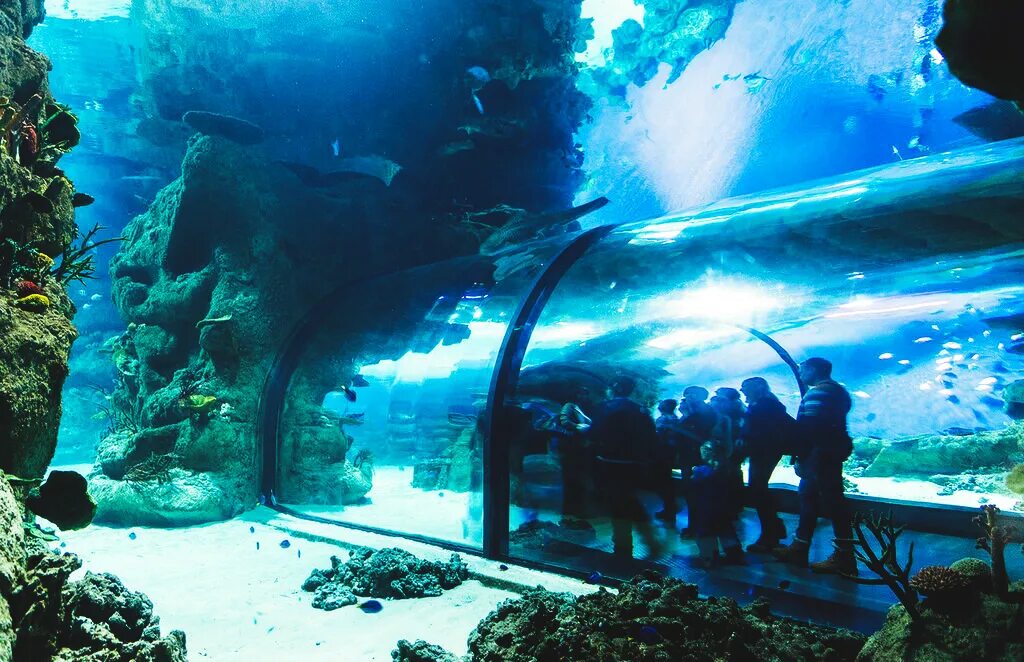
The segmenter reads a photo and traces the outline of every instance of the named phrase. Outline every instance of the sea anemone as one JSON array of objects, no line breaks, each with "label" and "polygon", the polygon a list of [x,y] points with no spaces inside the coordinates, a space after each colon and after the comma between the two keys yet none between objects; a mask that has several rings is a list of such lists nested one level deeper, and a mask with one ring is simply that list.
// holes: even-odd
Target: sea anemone
[{"label": "sea anemone", "polygon": [[48,297],[42,294],[36,294],[34,293],[20,298],[15,301],[16,305],[25,309],[41,312],[50,307],[50,301]]},{"label": "sea anemone", "polygon": [[23,298],[33,294],[44,295],[45,293],[39,285],[31,281],[23,280],[16,283],[15,287],[19,298]]},{"label": "sea anemone", "polygon": [[964,574],[951,568],[942,566],[928,566],[921,569],[910,581],[910,585],[919,593],[927,597],[949,596],[949,595],[968,588],[971,580]]}]

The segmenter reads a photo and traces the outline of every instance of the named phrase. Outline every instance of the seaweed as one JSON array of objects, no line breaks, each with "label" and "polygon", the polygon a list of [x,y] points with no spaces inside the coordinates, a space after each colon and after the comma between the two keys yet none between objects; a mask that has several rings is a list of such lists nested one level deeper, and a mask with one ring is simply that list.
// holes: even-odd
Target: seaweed
[{"label": "seaweed", "polygon": [[[918,593],[912,586],[910,573],[913,562],[913,553],[914,543],[910,543],[906,563],[901,566],[898,560],[897,542],[906,527],[894,525],[891,511],[885,515],[866,514],[858,512],[853,519],[855,555],[866,567],[876,574],[877,578],[867,578],[849,575],[843,575],[861,584],[876,585],[885,585],[889,587],[913,620],[919,620],[921,616],[918,606]],[[873,548],[872,538],[877,542],[879,549],[877,554]]]},{"label": "seaweed", "polygon": [[53,277],[64,285],[68,285],[75,280],[84,284],[86,280],[94,278],[95,270],[95,258],[93,250],[103,245],[123,241],[124,237],[109,238],[93,242],[94,235],[107,228],[97,224],[83,236],[76,229],[76,238],[81,237],[81,242],[77,245],[73,244],[64,251],[60,265],[53,272]]}]

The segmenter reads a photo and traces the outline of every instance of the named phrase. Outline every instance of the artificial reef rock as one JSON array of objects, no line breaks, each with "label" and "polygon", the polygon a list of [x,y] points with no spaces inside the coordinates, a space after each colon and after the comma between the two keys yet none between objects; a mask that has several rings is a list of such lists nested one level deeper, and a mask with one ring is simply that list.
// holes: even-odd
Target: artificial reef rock
[{"label": "artificial reef rock", "polygon": [[[746,608],[729,599],[698,597],[697,587],[649,571],[623,584],[617,595],[606,590],[578,597],[538,588],[517,599],[506,600],[487,616],[469,636],[467,662],[522,662],[568,660],[618,661],[691,660],[854,660],[864,643],[863,634],[802,623],[772,615],[767,601],[758,600]],[[443,651],[418,644],[416,648],[424,657],[396,657],[396,653],[412,655],[408,644],[392,654],[394,659],[447,660]]]},{"label": "artificial reef rock", "polygon": [[20,505],[6,477],[0,477],[0,661],[29,660],[137,660],[149,662],[183,662],[187,659],[184,633],[175,630],[163,637],[151,601],[143,594],[130,591],[113,575],[87,573],[81,580],[69,581],[69,576],[83,564],[75,555],[52,552],[38,536],[38,528],[23,517]]},{"label": "artificial reef rock", "polygon": [[[189,140],[180,178],[163,190],[147,212],[130,223],[123,248],[111,263],[114,300],[129,329],[106,345],[117,371],[117,387],[110,400],[111,428],[100,444],[92,489],[99,503],[98,520],[143,524],[187,524],[232,516],[257,502],[257,418],[261,394],[275,357],[294,330],[319,314],[334,336],[315,340],[295,371],[282,415],[281,501],[333,504],[357,503],[372,486],[372,459],[352,453],[355,424],[321,406],[327,393],[351,383],[363,361],[396,358],[426,342],[413,310],[436,303],[429,282],[413,279],[375,295],[365,290],[372,277],[458,256],[488,255],[480,280],[488,281],[507,246],[540,236],[580,230],[576,218],[604,203],[569,209],[581,179],[580,154],[572,136],[584,119],[588,101],[575,87],[579,3],[442,1],[421,16],[397,7],[389,14],[377,3],[354,4],[351,12],[328,12],[312,1],[306,11],[273,3],[223,3],[146,0],[131,7],[143,37],[140,55],[141,97],[155,124],[179,125],[182,119],[202,132]],[[450,460],[444,482],[452,489],[469,488],[472,432],[453,428],[436,456]],[[344,62],[309,59],[313,44],[333,49],[341,39],[352,52]],[[437,341],[455,342],[452,326],[441,322],[426,333]],[[267,57],[235,57],[253,51],[252,34],[260,34]],[[371,76],[385,67],[395,74],[385,86]],[[358,282],[362,291],[347,293],[343,286]],[[355,20],[364,13],[371,31]],[[397,17],[378,26],[382,14]],[[186,498],[172,497],[184,485]]]},{"label": "artificial reef rock", "polygon": [[380,550],[362,549],[351,550],[349,561],[344,562],[337,556],[331,556],[332,567],[325,570],[314,569],[302,586],[304,591],[314,592],[313,607],[329,611],[358,602],[356,596],[393,599],[435,597],[459,585],[469,577],[468,569],[457,553],[453,554],[447,563],[426,561],[398,548],[385,548]]},{"label": "artificial reef rock", "polygon": [[68,357],[76,332],[70,321],[75,311],[65,293],[70,265],[58,261],[77,237],[73,206],[74,186],[54,164],[79,141],[73,114],[51,97],[47,83],[48,59],[25,45],[24,38],[43,17],[43,1],[3,0],[0,4],[0,192],[0,440],[0,469],[25,478],[41,478],[54,453],[61,412],[61,390],[68,371]]}]

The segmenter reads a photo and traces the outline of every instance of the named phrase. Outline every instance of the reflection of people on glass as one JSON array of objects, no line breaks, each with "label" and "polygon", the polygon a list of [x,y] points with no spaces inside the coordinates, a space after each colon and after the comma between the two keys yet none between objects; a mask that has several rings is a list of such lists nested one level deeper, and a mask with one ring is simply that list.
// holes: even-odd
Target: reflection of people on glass
[{"label": "reflection of people on glass", "polygon": [[747,406],[742,435],[744,453],[749,459],[748,474],[748,489],[751,502],[757,511],[761,531],[757,541],[747,547],[747,552],[768,553],[786,537],[785,525],[778,515],[777,506],[769,489],[769,481],[783,454],[791,450],[795,421],[786,411],[785,407],[772,392],[766,380],[761,377],[753,377],[742,381],[741,390],[747,401]]},{"label": "reflection of people on glass", "polygon": [[600,406],[594,417],[590,431],[596,454],[600,490],[605,499],[612,522],[612,537],[615,555],[632,558],[634,525],[652,551],[658,547],[653,527],[638,495],[650,473],[654,450],[657,440],[654,422],[647,409],[628,398],[635,391],[635,382],[627,377],[619,377],[612,381],[607,394],[609,399]]},{"label": "reflection of people on glass", "polygon": [[808,560],[808,552],[820,510],[827,512],[832,521],[836,550],[827,560],[810,565],[815,572],[856,575],[857,568],[853,550],[851,520],[843,488],[843,462],[852,453],[853,445],[847,427],[847,416],[852,406],[852,400],[846,389],[831,378],[832,364],[824,358],[813,357],[799,365],[800,378],[809,387],[801,402],[797,417],[797,428],[802,447],[798,464],[800,509],[800,521],[794,540],[789,546],[777,548],[773,551],[779,560],[806,567]]},{"label": "reflection of people on glass", "polygon": [[555,442],[555,451],[559,457],[562,475],[563,503],[563,516],[581,518],[586,516],[586,502],[588,467],[588,451],[586,434],[589,430],[592,422],[575,403],[565,403],[556,418],[558,436]]},{"label": "reflection of people on glass", "polygon": [[[745,564],[745,559],[733,523],[734,510],[730,496],[732,479],[731,466],[727,457],[722,454],[722,446],[711,440],[701,446],[702,464],[693,467],[689,519],[690,530],[697,542],[699,552],[698,563],[701,567],[709,568],[719,563],[730,564]],[[719,545],[723,553],[719,555]]]},{"label": "reflection of people on glass", "polygon": [[[663,503],[663,509],[655,515],[659,519],[674,525],[678,511],[677,497],[672,473],[677,464],[678,452],[684,439],[681,429],[681,420],[676,413],[678,402],[674,399],[661,400],[658,406],[659,415],[655,422],[658,440],[653,469],[655,473],[655,488]],[[690,467],[686,467],[685,471],[689,472]]]}]

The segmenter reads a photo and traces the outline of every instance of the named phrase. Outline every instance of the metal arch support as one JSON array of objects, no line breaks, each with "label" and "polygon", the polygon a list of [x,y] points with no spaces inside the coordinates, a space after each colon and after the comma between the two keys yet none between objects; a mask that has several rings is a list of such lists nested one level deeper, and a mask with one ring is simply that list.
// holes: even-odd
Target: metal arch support
[{"label": "metal arch support", "polygon": [[568,270],[594,245],[610,233],[617,225],[608,225],[594,228],[582,234],[560,251],[539,274],[527,295],[521,302],[506,332],[500,347],[488,394],[486,433],[483,445],[483,551],[485,556],[492,558],[507,558],[508,548],[510,493],[508,426],[506,407],[509,397],[516,389],[523,359],[537,321],[550,296]]}]

